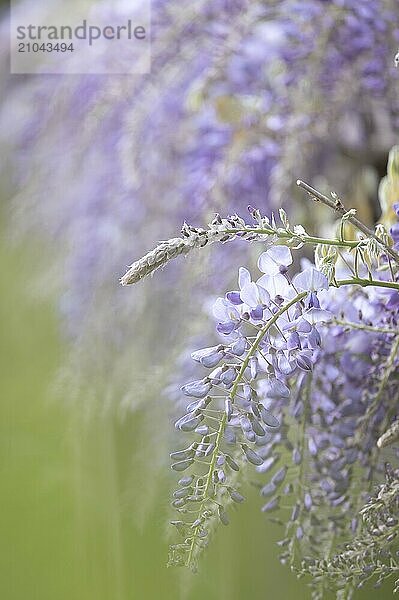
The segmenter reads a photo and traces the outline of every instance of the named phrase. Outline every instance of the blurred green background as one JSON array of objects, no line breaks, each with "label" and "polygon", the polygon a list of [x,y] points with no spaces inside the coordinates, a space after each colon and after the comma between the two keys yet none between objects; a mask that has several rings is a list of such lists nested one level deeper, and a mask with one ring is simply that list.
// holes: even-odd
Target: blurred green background
[{"label": "blurred green background", "polygon": [[[279,528],[269,523],[259,512],[260,501],[255,490],[244,490],[249,500],[232,515],[230,526],[219,531],[197,575],[166,568],[167,553],[168,481],[153,481],[157,496],[146,515],[134,500],[148,483],[144,461],[136,461],[135,432],[139,430],[142,416],[138,413],[122,420],[111,415],[84,417],[84,397],[77,403],[68,403],[68,389],[62,390],[64,400],[54,384],[65,351],[57,328],[56,303],[35,300],[27,283],[46,257],[45,249],[32,242],[29,248],[14,248],[8,235],[3,235],[0,244],[0,268],[2,273],[0,358],[2,500],[1,505],[0,598],[6,600],[146,600],[186,598],[190,600],[282,600],[310,598],[306,582],[299,581],[278,563],[275,541],[280,537]],[[359,593],[358,598],[392,597],[388,587],[386,592],[374,590]]]}]

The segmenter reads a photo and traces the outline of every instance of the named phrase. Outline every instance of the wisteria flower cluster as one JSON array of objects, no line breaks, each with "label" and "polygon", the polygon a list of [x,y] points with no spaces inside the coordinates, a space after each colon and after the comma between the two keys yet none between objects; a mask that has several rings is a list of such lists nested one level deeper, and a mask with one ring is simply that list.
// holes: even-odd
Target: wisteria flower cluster
[{"label": "wisteria flower cluster", "polygon": [[[194,432],[199,437],[185,449],[172,453],[172,469],[179,471],[191,470],[190,476],[181,478],[179,487],[174,493],[173,505],[187,520],[174,522],[185,538],[184,543],[172,547],[171,562],[183,563],[191,567],[195,566],[198,553],[215,518],[227,525],[228,521],[226,506],[230,501],[241,502],[245,499],[234,487],[238,472],[246,461],[264,470],[265,451],[280,423],[273,413],[273,404],[289,399],[290,391],[286,381],[295,374],[312,372],[313,355],[321,340],[316,324],[330,319],[330,313],[321,309],[317,294],[321,289],[328,289],[328,280],[323,274],[312,267],[297,274],[291,283],[286,277],[287,268],[292,262],[291,251],[285,246],[275,246],[260,255],[258,267],[264,274],[255,283],[247,269],[241,268],[239,274],[239,290],[229,292],[215,303],[214,312],[217,322],[216,331],[225,338],[222,344],[194,352],[192,358],[211,371],[203,379],[188,383],[182,388],[183,394],[196,399],[188,404],[186,414],[176,422],[176,428],[184,432]],[[285,478],[286,468],[282,467],[263,490],[264,496],[273,496],[262,508],[268,512],[279,505],[278,488]]]},{"label": "wisteria flower cluster", "polygon": [[[279,218],[262,216],[260,211],[249,207],[253,224],[237,216],[221,219],[218,214],[206,230],[184,225],[181,237],[163,243],[131,266],[121,282],[125,285],[136,282],[178,255],[166,249],[184,244],[184,252],[205,247],[214,242],[231,243],[235,238],[263,244],[257,265],[260,275],[256,277],[245,267],[239,268],[237,288],[214,301],[213,312],[218,343],[193,352],[190,357],[208,372],[181,387],[182,394],[190,399],[174,427],[186,440],[182,448],[171,453],[172,470],[181,473],[171,504],[180,517],[171,521],[182,540],[171,546],[169,563],[196,569],[199,557],[217,524],[229,524],[231,504],[244,502],[242,487],[249,477],[259,487],[263,512],[283,527],[284,535],[279,543],[281,560],[299,574],[312,574],[312,598],[322,598],[327,588],[336,587],[338,598],[351,598],[355,588],[376,577],[377,583],[397,571],[396,562],[382,562],[386,542],[395,544],[397,499],[390,485],[396,480],[393,474],[380,493],[390,501],[378,503],[382,525],[372,525],[368,500],[375,484],[383,480],[385,454],[399,437],[397,384],[399,375],[398,309],[399,305],[399,264],[396,223],[389,232],[380,224],[370,231],[334,193],[329,198],[302,181],[297,182],[315,201],[324,203],[340,216],[337,238],[311,237],[302,226],[291,226],[285,211],[279,210]],[[293,252],[309,244],[315,247],[314,262],[302,258],[301,270],[295,273]],[[359,235],[349,239],[345,233],[348,224],[358,229]],[[356,566],[347,577],[350,567],[344,562],[349,555]],[[373,536],[373,545],[366,548],[368,536]],[[399,205],[393,207],[399,217]]]}]

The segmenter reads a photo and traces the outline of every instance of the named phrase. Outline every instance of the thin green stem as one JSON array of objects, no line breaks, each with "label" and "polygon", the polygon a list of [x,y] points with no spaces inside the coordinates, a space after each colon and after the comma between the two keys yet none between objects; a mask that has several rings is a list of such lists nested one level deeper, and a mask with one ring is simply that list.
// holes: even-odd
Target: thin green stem
[{"label": "thin green stem", "polygon": [[323,238],[306,235],[300,235],[293,232],[288,232],[276,231],[272,229],[251,227],[243,227],[245,228],[228,229],[224,230],[226,234],[249,233],[256,233],[262,235],[277,235],[279,239],[295,239],[302,242],[316,245],[318,244],[334,246],[353,249],[359,246],[360,241],[355,241]]},{"label": "thin green stem", "polygon": [[347,285],[359,285],[363,287],[381,287],[389,289],[399,290],[399,283],[393,282],[389,282],[377,280],[360,278],[354,277],[350,279],[338,280],[336,282],[336,286],[341,287]]},{"label": "thin green stem", "polygon": [[341,259],[348,268],[348,269],[352,274],[352,275],[357,277],[358,275],[347,260],[345,258],[339,250],[338,252]]},{"label": "thin green stem", "polygon": [[343,320],[335,319],[334,318],[333,323],[339,325],[353,329],[356,329],[364,331],[368,331],[376,333],[391,334],[398,334],[398,330],[393,329],[389,328],[383,328],[371,326],[359,323],[348,322]]},{"label": "thin green stem", "polygon": [[[202,513],[206,502],[209,500],[208,494],[210,487],[212,483],[212,477],[216,464],[218,453],[221,443],[222,438],[227,420],[227,415],[224,413],[220,422],[219,427],[217,431],[217,436],[215,442],[215,447],[210,464],[209,465],[209,469],[206,480],[204,494],[204,499],[201,503],[198,514]],[[193,536],[191,542],[190,549],[187,561],[186,566],[191,567],[192,565],[194,548],[198,538],[198,534],[200,527],[199,524],[194,530]]]}]

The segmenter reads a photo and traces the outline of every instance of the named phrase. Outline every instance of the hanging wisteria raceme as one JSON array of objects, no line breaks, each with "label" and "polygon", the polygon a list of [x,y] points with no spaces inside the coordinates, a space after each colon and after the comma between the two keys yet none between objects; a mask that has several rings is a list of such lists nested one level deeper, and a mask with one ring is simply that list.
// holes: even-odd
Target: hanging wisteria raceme
[{"label": "hanging wisteria raceme", "polygon": [[[220,342],[192,353],[193,360],[207,369],[208,374],[181,387],[183,394],[192,398],[175,425],[187,438],[185,447],[171,454],[173,471],[185,472],[173,494],[172,506],[180,513],[180,519],[171,521],[184,541],[171,546],[170,563],[196,568],[199,556],[217,523],[229,524],[228,505],[245,501],[239,488],[247,479],[246,466],[251,462],[259,473],[258,483],[263,501],[262,511],[267,515],[279,510],[277,520],[286,532],[280,542],[282,562],[298,572],[313,574],[312,598],[323,598],[339,566],[342,572],[335,582],[338,598],[351,598],[355,587],[376,575],[380,580],[396,572],[396,568],[384,568],[364,551],[363,566],[345,580],[344,558],[336,552],[345,541],[345,557],[350,551],[356,559],[361,541],[348,542],[353,535],[362,536],[358,517],[369,509],[361,510],[374,486],[382,477],[386,456],[384,448],[397,439],[399,355],[398,313],[399,286],[396,224],[391,227],[391,236],[381,224],[372,232],[334,194],[330,199],[299,180],[298,185],[342,216],[337,238],[314,238],[301,226],[291,226],[284,210],[279,211],[280,223],[250,207],[253,224],[236,216],[222,219],[217,215],[207,230],[185,226],[182,237],[167,241],[132,265],[122,281],[124,285],[136,282],[183,253],[194,251],[219,241],[225,243],[240,238],[250,242],[261,241],[266,248],[257,261],[261,276],[254,281],[247,268],[239,268],[238,288],[217,299],[213,311]],[[302,271],[291,278],[292,252],[307,244],[316,245],[315,266],[305,259]],[[396,540],[396,530],[381,529],[374,547],[383,553],[382,543]],[[395,183],[396,148],[391,153],[386,187]],[[356,225],[362,235],[350,240],[345,234],[347,224]],[[399,205],[393,207],[399,217]]]},{"label": "hanging wisteria raceme", "polygon": [[398,592],[398,578],[399,568],[395,543],[398,533],[398,470],[393,468],[387,463],[385,469],[385,481],[377,487],[361,511],[362,529],[352,542],[345,545],[341,552],[322,560],[307,562],[303,563],[303,573],[311,573],[315,580],[332,581],[342,589],[354,586],[360,588],[374,580],[374,588],[379,588],[385,580],[396,578],[394,592]]},{"label": "hanging wisteria raceme", "polygon": [[[173,507],[190,519],[174,522],[185,539],[184,543],[172,547],[171,563],[184,564],[192,568],[196,567],[197,556],[215,519],[228,524],[226,504],[245,500],[234,487],[236,476],[244,461],[259,466],[264,464],[264,457],[256,449],[269,443],[273,431],[279,427],[279,422],[270,410],[273,400],[288,399],[290,391],[285,382],[287,376],[301,371],[308,374],[312,369],[312,355],[320,337],[315,324],[330,318],[330,313],[320,309],[317,294],[319,290],[328,288],[328,279],[313,267],[297,275],[291,285],[283,275],[292,262],[291,251],[283,245],[271,248],[259,257],[259,267],[266,274],[254,283],[248,270],[241,268],[239,274],[239,290],[230,292],[215,302],[214,314],[218,322],[216,330],[225,338],[224,343],[194,352],[191,357],[211,372],[204,378],[187,384],[182,388],[183,394],[198,399],[188,404],[185,415],[176,422],[176,428],[184,432],[194,432],[199,438],[185,449],[172,453],[172,469],[183,472],[193,466],[198,469],[188,477],[180,480],[180,486],[174,493]],[[285,467],[273,477],[271,485],[276,487],[284,479]],[[272,502],[274,507],[278,507],[278,496]],[[268,502],[263,509],[268,510],[273,506]]]},{"label": "hanging wisteria raceme", "polygon": [[[315,558],[326,560],[333,555],[340,543],[350,538],[359,528],[358,514],[374,484],[379,481],[386,457],[377,446],[378,439],[395,417],[399,408],[396,394],[399,363],[398,346],[397,308],[387,308],[386,294],[363,290],[342,288],[334,293],[329,292],[329,299],[321,297],[323,304],[335,317],[329,324],[321,329],[321,348],[315,361],[311,387],[298,395],[286,414],[288,430],[287,439],[292,446],[290,469],[292,476],[291,504],[292,512],[285,528],[285,535],[280,544],[282,548],[281,560],[298,568],[300,559],[306,558],[306,563],[300,568],[310,570]],[[320,580],[321,598],[325,581]],[[280,450],[279,445],[275,445],[272,455]]]}]

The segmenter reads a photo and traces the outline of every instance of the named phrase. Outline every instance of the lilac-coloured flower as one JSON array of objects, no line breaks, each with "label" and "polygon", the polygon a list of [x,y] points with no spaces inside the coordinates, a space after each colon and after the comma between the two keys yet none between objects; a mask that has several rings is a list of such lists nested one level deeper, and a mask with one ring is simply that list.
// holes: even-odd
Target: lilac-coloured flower
[{"label": "lilac-coloured flower", "polygon": [[194,381],[184,385],[181,389],[186,395],[195,397],[196,398],[203,398],[207,395],[211,388],[211,383],[205,379],[206,380],[200,380]]},{"label": "lilac-coloured flower", "polygon": [[224,298],[218,298],[215,303],[213,307],[213,313],[216,318],[219,322],[217,329],[220,333],[227,335],[231,333],[238,326],[240,319],[240,314],[234,304],[233,304],[228,300]]},{"label": "lilac-coloured flower", "polygon": [[293,283],[298,290],[303,291],[315,292],[328,289],[328,282],[327,278],[324,274],[317,270],[313,267],[311,267],[294,276]]},{"label": "lilac-coloured flower", "polygon": [[240,267],[238,277],[239,291],[233,291],[226,293],[226,299],[230,301],[230,302],[234,304],[239,305],[243,303],[240,292],[243,288],[251,283],[251,276],[248,270],[244,267]]},{"label": "lilac-coloured flower", "polygon": [[267,290],[260,285],[252,281],[251,276],[248,270],[240,266],[238,281],[240,290],[226,293],[226,299],[235,305],[245,304],[250,310],[251,316],[256,320],[260,320],[263,315],[263,308],[269,304],[270,300],[270,296]]},{"label": "lilac-coloured flower", "polygon": [[290,375],[295,370],[296,364],[295,360],[291,360],[290,352],[284,353],[286,352],[280,352],[277,358],[277,368],[279,372],[286,376]]},{"label": "lilac-coloured flower", "polygon": [[238,336],[238,339],[232,343],[231,347],[231,351],[234,355],[238,356],[242,356],[244,353],[247,346],[247,341],[245,337],[243,336]]},{"label": "lilac-coloured flower", "polygon": [[[319,342],[319,336],[316,329],[311,326],[320,323],[325,323],[329,321],[333,318],[333,314],[330,311],[313,307],[303,312],[298,318],[286,323],[282,329],[300,333],[312,334],[313,343]],[[290,344],[297,343],[295,337],[293,342],[291,338]]]},{"label": "lilac-coloured flower", "polygon": [[262,391],[264,395],[268,398],[274,398],[279,399],[283,398],[287,399],[290,395],[290,391],[287,385],[279,379],[270,377],[272,378],[267,379],[262,382]]},{"label": "lilac-coloured flower", "polygon": [[204,366],[210,368],[214,367],[220,362],[224,355],[223,346],[213,346],[215,347],[206,348],[196,351],[191,354],[192,359],[200,363]]},{"label": "lilac-coloured flower", "polygon": [[311,371],[313,370],[313,366],[312,359],[308,355],[303,352],[300,353],[299,352],[296,359],[298,367],[305,371]]},{"label": "lilac-coloured flower", "polygon": [[284,275],[277,273],[279,274],[273,275],[266,274],[260,277],[257,281],[257,285],[268,291],[271,299],[275,300],[277,298],[287,299],[295,297],[295,292],[292,287],[289,283]]},{"label": "lilac-coloured flower", "polygon": [[285,246],[279,246],[277,245],[270,248],[260,255],[258,262],[258,267],[261,272],[271,276],[279,274],[279,273],[284,274],[293,261],[291,252],[289,248]]},{"label": "lilac-coloured flower", "polygon": [[270,296],[267,290],[258,284],[254,282],[249,282],[241,289],[240,296],[243,302],[248,306],[253,309],[255,309],[260,306],[260,307],[267,306],[270,301]]}]

